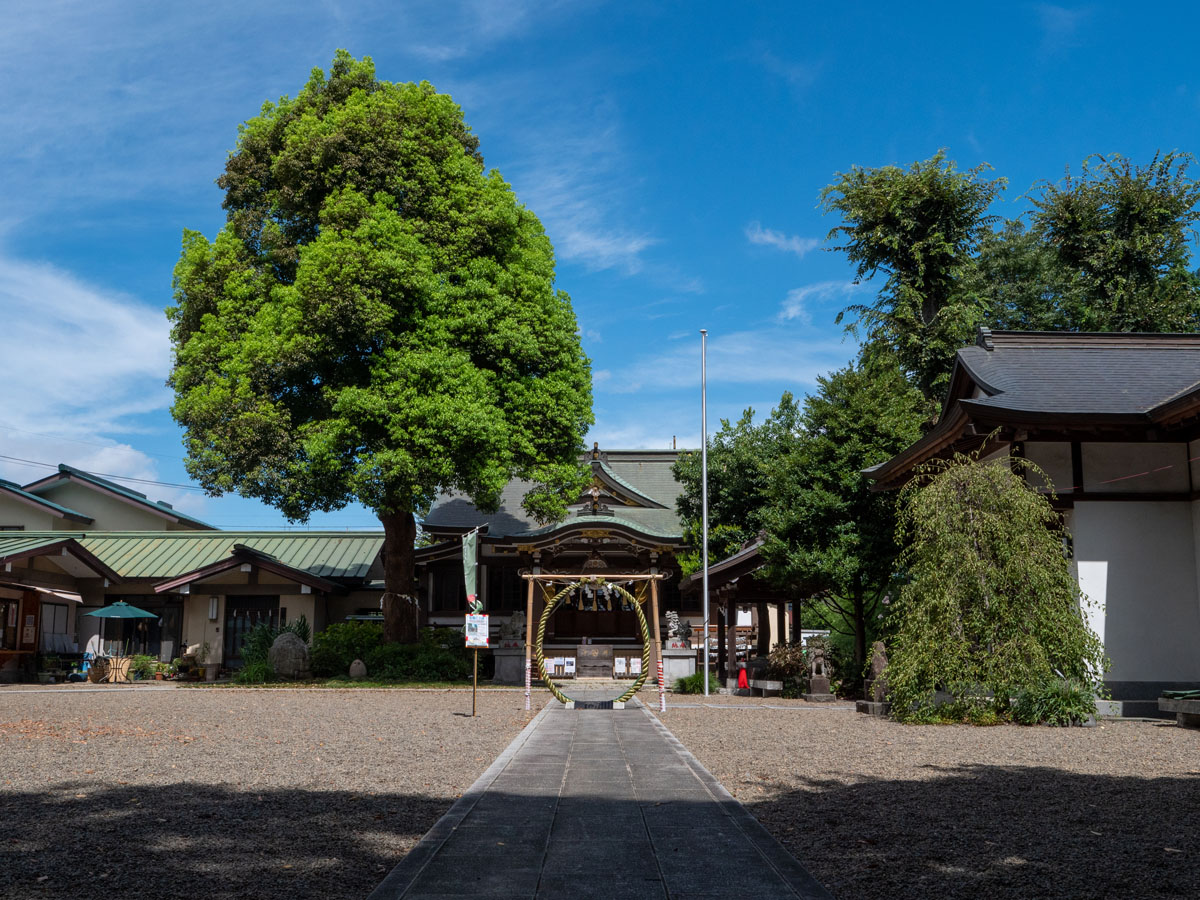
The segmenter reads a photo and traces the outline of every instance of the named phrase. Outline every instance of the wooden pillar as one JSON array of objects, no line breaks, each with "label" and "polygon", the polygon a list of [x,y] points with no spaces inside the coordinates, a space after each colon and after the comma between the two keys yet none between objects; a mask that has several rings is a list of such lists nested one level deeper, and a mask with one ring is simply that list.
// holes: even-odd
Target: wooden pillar
[{"label": "wooden pillar", "polygon": [[659,616],[658,593],[658,579],[653,577],[650,581],[650,597],[658,681],[659,699],[659,706],[660,712],[665,712],[666,707],[665,700],[664,670],[662,651],[661,630]]},{"label": "wooden pillar", "polygon": [[787,611],[787,602],[781,599],[777,603],[776,611],[777,621],[777,633],[779,643],[785,643],[789,641],[789,635]]},{"label": "wooden pillar", "polygon": [[527,587],[526,620],[527,620],[525,650],[525,707],[527,711],[531,710],[531,658],[533,638],[533,602],[535,582],[534,578],[528,578]]},{"label": "wooden pillar", "polygon": [[768,603],[760,600],[757,604],[758,631],[757,636],[756,656],[763,659],[769,654],[771,627]]},{"label": "wooden pillar", "polygon": [[722,622],[726,619],[721,615],[722,599],[718,590],[717,595],[717,602],[713,604],[713,599],[710,592],[710,617],[714,609],[716,611],[717,643],[717,666],[716,671],[718,680],[724,683],[727,661],[727,647],[724,628]]},{"label": "wooden pillar", "polygon": [[736,678],[737,660],[737,642],[736,638],[737,616],[736,594],[731,590],[726,597],[726,612],[724,641],[726,649],[726,670],[723,677],[728,678],[732,677]]}]

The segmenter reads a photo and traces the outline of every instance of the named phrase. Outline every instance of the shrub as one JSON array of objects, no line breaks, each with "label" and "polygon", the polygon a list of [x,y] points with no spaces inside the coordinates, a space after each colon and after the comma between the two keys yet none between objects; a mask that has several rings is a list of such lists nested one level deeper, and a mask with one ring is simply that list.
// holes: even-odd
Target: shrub
[{"label": "shrub", "polygon": [[356,622],[331,624],[314,636],[312,648],[311,667],[314,675],[324,677],[346,674],[351,663],[356,659],[362,659],[368,666],[368,673],[375,674],[368,659],[374,650],[382,644],[383,628],[378,623]]},{"label": "shrub", "polygon": [[[698,672],[693,675],[677,679],[672,688],[675,693],[684,694],[703,694],[704,672]],[[719,680],[709,672],[709,694],[716,694],[720,688]]]},{"label": "shrub", "polygon": [[799,697],[807,683],[809,661],[803,645],[799,642],[786,642],[779,644],[771,650],[768,658],[767,675],[771,679],[783,681],[783,697]]},{"label": "shrub", "polygon": [[1053,679],[1033,688],[1024,690],[1017,695],[1013,708],[1013,719],[1021,724],[1043,724],[1061,726],[1084,723],[1096,714],[1095,694],[1090,686],[1082,682],[1068,679]]},{"label": "shrub", "polygon": [[1008,715],[1009,698],[1030,690],[1036,694],[1059,673],[1080,683],[1098,682],[1105,668],[1102,644],[1085,622],[1086,599],[1081,596],[1064,552],[1065,537],[1058,514],[1036,487],[1053,488],[1043,472],[1021,459],[984,463],[972,454],[926,465],[901,493],[902,509],[897,539],[906,546],[902,559],[907,578],[892,613],[897,628],[890,644],[886,676],[892,703],[892,715],[901,720],[925,721],[924,708],[934,705],[939,687],[967,707],[990,707],[999,718]]},{"label": "shrub", "polygon": [[257,661],[247,663],[239,670],[235,674],[233,679],[235,683],[244,684],[264,683],[273,681],[275,677],[274,672],[268,661]]},{"label": "shrub", "polygon": [[153,656],[141,654],[131,657],[130,671],[134,676],[140,679],[150,679],[154,677],[158,662]]}]

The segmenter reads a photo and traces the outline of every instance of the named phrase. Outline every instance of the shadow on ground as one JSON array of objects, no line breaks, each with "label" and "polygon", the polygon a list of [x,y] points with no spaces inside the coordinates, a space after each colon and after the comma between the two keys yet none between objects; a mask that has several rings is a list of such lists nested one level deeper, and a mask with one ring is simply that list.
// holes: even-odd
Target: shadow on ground
[{"label": "shadow on ground", "polygon": [[[1181,777],[1145,778],[1081,775],[1050,768],[981,766],[925,769],[927,780],[842,782],[812,780],[784,793],[745,804],[837,898],[1128,897],[1195,897],[1200,874],[1200,748],[1196,773]],[[194,785],[100,787],[90,782],[58,782],[41,792],[1,793],[6,828],[0,843],[0,899],[102,896],[135,900],[270,898],[336,900],[365,897],[448,808],[451,801],[420,796],[296,790],[253,791]],[[619,839],[646,815],[669,814],[681,822],[669,863],[753,886],[755,861],[723,858],[705,849],[704,817],[715,810],[661,800],[651,803],[576,797],[572,824],[589,842]],[[480,856],[512,861],[519,840],[538,843],[555,801],[531,794],[494,796],[516,810],[509,834],[481,836]],[[500,836],[508,846],[483,846]],[[612,854],[601,861],[612,876]]]},{"label": "shadow on ground", "polygon": [[6,900],[98,896],[137,900],[141,898],[286,898],[324,900],[364,897],[452,804],[449,800],[416,796],[297,790],[250,791],[198,785],[103,787],[87,782],[57,782],[42,793],[0,791],[5,827],[0,843],[0,896]]},{"label": "shadow on ground", "polygon": [[1200,891],[1200,747],[1197,743],[1197,772],[1181,777],[1119,777],[1075,774],[1051,768],[979,766],[925,769],[929,780],[880,780],[855,783],[808,781],[802,788],[760,801],[744,800],[748,809],[838,898],[1127,897],[1149,898],[1196,897]]}]

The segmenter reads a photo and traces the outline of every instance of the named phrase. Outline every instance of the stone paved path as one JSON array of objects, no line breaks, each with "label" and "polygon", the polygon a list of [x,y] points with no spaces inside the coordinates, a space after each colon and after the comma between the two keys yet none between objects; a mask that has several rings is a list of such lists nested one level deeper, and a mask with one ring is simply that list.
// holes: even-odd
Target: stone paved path
[{"label": "stone paved path", "polygon": [[566,710],[556,703],[543,710],[370,896],[369,900],[416,900],[428,897],[522,898],[751,898],[828,898],[828,894],[641,704],[622,710]]}]

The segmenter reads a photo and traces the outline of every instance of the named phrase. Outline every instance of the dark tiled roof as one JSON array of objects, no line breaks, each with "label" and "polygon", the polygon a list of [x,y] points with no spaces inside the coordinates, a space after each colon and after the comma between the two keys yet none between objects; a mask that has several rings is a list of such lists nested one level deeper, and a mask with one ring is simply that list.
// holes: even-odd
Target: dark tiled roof
[{"label": "dark tiled roof", "polygon": [[[679,453],[675,451],[605,451],[605,466],[618,484],[629,487],[631,494],[647,498],[659,504],[661,508],[621,505],[611,511],[628,525],[634,526],[652,535],[678,537],[683,533],[674,505],[682,489],[672,475],[672,466]],[[479,512],[467,497],[457,494],[442,495],[435,503],[423,525],[430,530],[462,530],[487,525],[489,537],[504,537],[543,531],[543,526],[524,512],[520,503],[531,486],[528,482],[513,481],[503,490],[498,512],[490,515]],[[580,517],[572,510],[561,524],[565,525]]]},{"label": "dark tiled roof", "polygon": [[982,337],[993,349],[977,346],[959,350],[957,362],[986,393],[978,399],[960,398],[968,411],[982,413],[994,409],[1051,414],[1098,415],[1145,415],[1157,406],[1200,385],[1200,335],[1114,334],[1081,334],[998,332]]},{"label": "dark tiled roof", "polygon": [[968,426],[1020,425],[1085,426],[1168,426],[1200,412],[1200,334],[1114,334],[1042,332],[991,332],[981,328],[976,346],[958,350],[947,401],[938,424],[926,436],[887,462],[863,471],[884,486],[898,484],[914,466],[958,446]]}]

